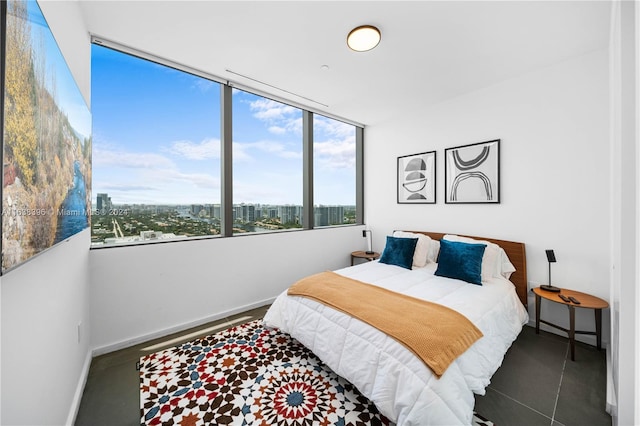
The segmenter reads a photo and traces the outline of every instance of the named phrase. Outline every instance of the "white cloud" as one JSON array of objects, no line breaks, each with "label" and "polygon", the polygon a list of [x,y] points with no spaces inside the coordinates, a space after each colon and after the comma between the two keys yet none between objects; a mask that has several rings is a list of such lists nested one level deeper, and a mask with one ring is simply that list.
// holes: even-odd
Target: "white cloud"
[{"label": "white cloud", "polygon": [[271,133],[277,135],[283,135],[288,132],[292,133],[296,135],[301,135],[302,131],[302,118],[289,118],[291,119],[281,120],[275,125],[270,126],[267,130]]},{"label": "white cloud", "polygon": [[250,110],[253,112],[253,116],[259,120],[267,124],[269,132],[278,135],[282,135],[288,132],[296,134],[301,134],[302,126],[301,110],[297,108],[275,101],[265,98],[260,98],[249,103]]},{"label": "white cloud", "polygon": [[158,188],[151,186],[136,185],[122,184],[116,184],[109,183],[101,185],[102,192],[115,191],[131,192],[144,191],[154,191],[158,190]]},{"label": "white cloud", "polygon": [[314,116],[314,134],[323,136],[322,140],[317,135],[314,144],[314,155],[319,167],[330,169],[355,169],[355,127],[340,121],[321,116]]},{"label": "white cloud", "polygon": [[[115,203],[165,203],[170,204],[196,202],[213,202],[219,199],[220,187],[220,176],[206,172],[195,172],[189,165],[185,166],[161,154],[151,153],[135,153],[111,146],[99,145],[94,147],[94,192],[108,192]],[[206,143],[196,144],[184,143],[178,144],[176,150],[182,149],[181,155],[186,156],[204,149],[208,144],[218,142],[210,140]]]},{"label": "white cloud", "polygon": [[247,152],[250,148],[248,144],[239,143],[235,141],[232,145],[233,155],[233,161],[247,162],[253,160],[252,156]]},{"label": "white cloud", "polygon": [[220,189],[220,181],[219,177],[215,177],[212,175],[204,173],[186,173],[175,170],[171,170],[162,176],[164,179],[172,181],[181,185],[190,185],[198,188],[211,189]]},{"label": "white cloud", "polygon": [[264,152],[275,153],[281,152],[284,150],[284,146],[281,142],[267,141],[260,141],[256,142],[245,144]]},{"label": "white cloud", "polygon": [[301,152],[291,151],[285,151],[287,150],[280,152],[279,155],[281,158],[288,159],[300,159],[302,158],[302,154]]},{"label": "white cloud", "polygon": [[287,123],[287,130],[288,130],[295,133],[296,134],[302,134],[303,121],[301,115],[300,117],[293,119],[288,120]]},{"label": "white cloud", "polygon": [[333,140],[322,142],[318,142],[314,143],[314,155],[320,167],[332,169],[344,168],[351,169],[355,168],[355,140],[345,139],[347,140]]},{"label": "white cloud", "polygon": [[187,140],[173,142],[167,150],[169,153],[191,160],[204,160],[220,158],[220,140],[211,138],[210,139],[206,139],[199,143],[195,143]]},{"label": "white cloud", "polygon": [[281,158],[290,159],[297,159],[302,157],[302,153],[299,151],[287,150],[284,143],[273,141],[257,141],[259,142],[243,143],[233,143],[233,157],[234,161],[254,161],[262,153],[273,154]]},{"label": "white cloud", "polygon": [[204,78],[199,78],[195,80],[194,87],[201,92],[205,93],[213,89],[218,86],[219,86],[219,83],[214,82],[210,80],[208,80]]},{"label": "white cloud", "polygon": [[355,138],[355,128],[353,125],[349,124],[336,120],[316,115],[314,118],[314,126],[317,131],[325,134],[331,136],[341,139],[351,138]]},{"label": "white cloud", "polygon": [[92,159],[93,167],[113,167],[149,169],[162,169],[175,168],[174,162],[165,156],[154,153],[136,153],[115,149],[111,149],[96,144],[92,148]]},{"label": "white cloud", "polygon": [[252,183],[244,183],[240,181],[234,181],[234,199],[237,202],[254,203],[271,204],[302,204],[302,190],[300,184],[300,189],[296,191],[292,191],[290,187],[282,187],[278,185],[257,186]]},{"label": "white cloud", "polygon": [[265,121],[269,121],[284,120],[298,112],[298,109],[288,105],[272,100],[265,98],[261,98],[254,101],[249,104],[251,110],[254,111],[254,116],[259,119]]}]

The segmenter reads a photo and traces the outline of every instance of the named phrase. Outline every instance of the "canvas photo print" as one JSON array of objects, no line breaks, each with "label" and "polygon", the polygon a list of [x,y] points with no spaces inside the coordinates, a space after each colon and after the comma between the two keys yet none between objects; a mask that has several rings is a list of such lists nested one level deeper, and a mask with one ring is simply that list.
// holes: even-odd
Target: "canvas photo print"
[{"label": "canvas photo print", "polygon": [[5,53],[2,59],[3,103],[2,135],[3,147],[2,222],[2,273],[14,267],[88,227],[90,219],[91,201],[90,189],[91,171],[91,118],[89,110],[77,86],[36,1],[8,0],[3,7],[3,17]]}]

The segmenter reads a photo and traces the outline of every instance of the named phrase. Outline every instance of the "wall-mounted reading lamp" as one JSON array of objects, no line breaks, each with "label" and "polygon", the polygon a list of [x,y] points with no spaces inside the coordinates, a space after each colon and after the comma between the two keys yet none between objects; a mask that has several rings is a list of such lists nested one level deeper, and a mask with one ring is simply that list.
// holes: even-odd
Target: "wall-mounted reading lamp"
[{"label": "wall-mounted reading lamp", "polygon": [[549,265],[549,276],[548,285],[541,285],[540,288],[547,291],[554,292],[559,292],[562,290],[561,289],[552,285],[551,284],[551,263],[556,263],[556,258],[553,250],[545,250],[547,258]]},{"label": "wall-mounted reading lamp", "polygon": [[374,252],[372,249],[372,231],[370,230],[364,230],[362,231],[362,235],[364,238],[368,238],[367,240],[368,246],[367,244],[368,249],[365,253],[369,255],[374,254]]}]

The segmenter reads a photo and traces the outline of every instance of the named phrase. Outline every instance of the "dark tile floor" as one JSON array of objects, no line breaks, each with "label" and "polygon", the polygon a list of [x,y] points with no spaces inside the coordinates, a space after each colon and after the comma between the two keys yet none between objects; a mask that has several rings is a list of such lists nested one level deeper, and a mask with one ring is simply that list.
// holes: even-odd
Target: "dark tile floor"
[{"label": "dark tile floor", "polygon": [[118,351],[96,357],[92,361],[75,425],[100,426],[115,426],[140,425],[140,420],[139,373],[136,369],[136,364],[142,356],[194,339],[198,337],[215,333],[235,325],[248,322],[263,317],[269,306],[265,306],[198,327]]},{"label": "dark tile floor", "polygon": [[[532,327],[526,327],[509,350],[501,367],[494,376],[485,396],[476,396],[476,411],[499,426],[516,425],[520,426],[531,425],[611,425],[611,419],[605,411],[606,378],[605,353],[587,345],[576,344],[576,361],[570,361],[567,338],[544,332],[537,336]],[[268,307],[264,307],[237,315],[184,332],[97,357],[93,359],[75,425],[108,426],[140,425],[139,393],[139,376],[135,365],[141,356],[193,339],[200,335],[211,334],[236,324],[262,318]]]},{"label": "dark tile floor", "polygon": [[533,327],[525,327],[507,353],[502,365],[493,376],[484,396],[476,396],[476,411],[500,426],[512,425],[525,426],[545,425],[549,426],[592,425],[611,425],[611,417],[605,412],[606,400],[606,353],[586,344],[576,343],[575,360],[571,362],[568,339],[551,333],[541,332],[537,336]]}]

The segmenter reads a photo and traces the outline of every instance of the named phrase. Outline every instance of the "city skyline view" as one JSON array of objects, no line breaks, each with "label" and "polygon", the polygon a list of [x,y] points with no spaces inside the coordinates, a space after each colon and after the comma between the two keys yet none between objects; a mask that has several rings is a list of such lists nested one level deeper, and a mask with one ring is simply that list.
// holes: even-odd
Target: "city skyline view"
[{"label": "city skyline view", "polygon": [[[108,193],[114,204],[155,204],[180,205],[220,203],[220,84],[215,82],[97,45],[92,45],[93,170],[92,194]],[[233,203],[272,204],[276,205],[302,204],[302,110],[251,93],[233,89]],[[314,205],[355,205],[355,126],[314,114]]]},{"label": "city skyline view", "polygon": [[[114,204],[108,193],[98,193],[93,207],[91,233],[92,245],[134,244],[187,238],[219,235],[221,232],[222,204],[202,204],[180,205]],[[303,215],[304,207],[300,205],[248,204],[243,203],[232,205],[233,234],[264,232],[303,228]],[[317,205],[313,207],[314,227],[323,227],[355,223],[356,211],[355,205],[348,206],[336,205],[329,206]]]}]

